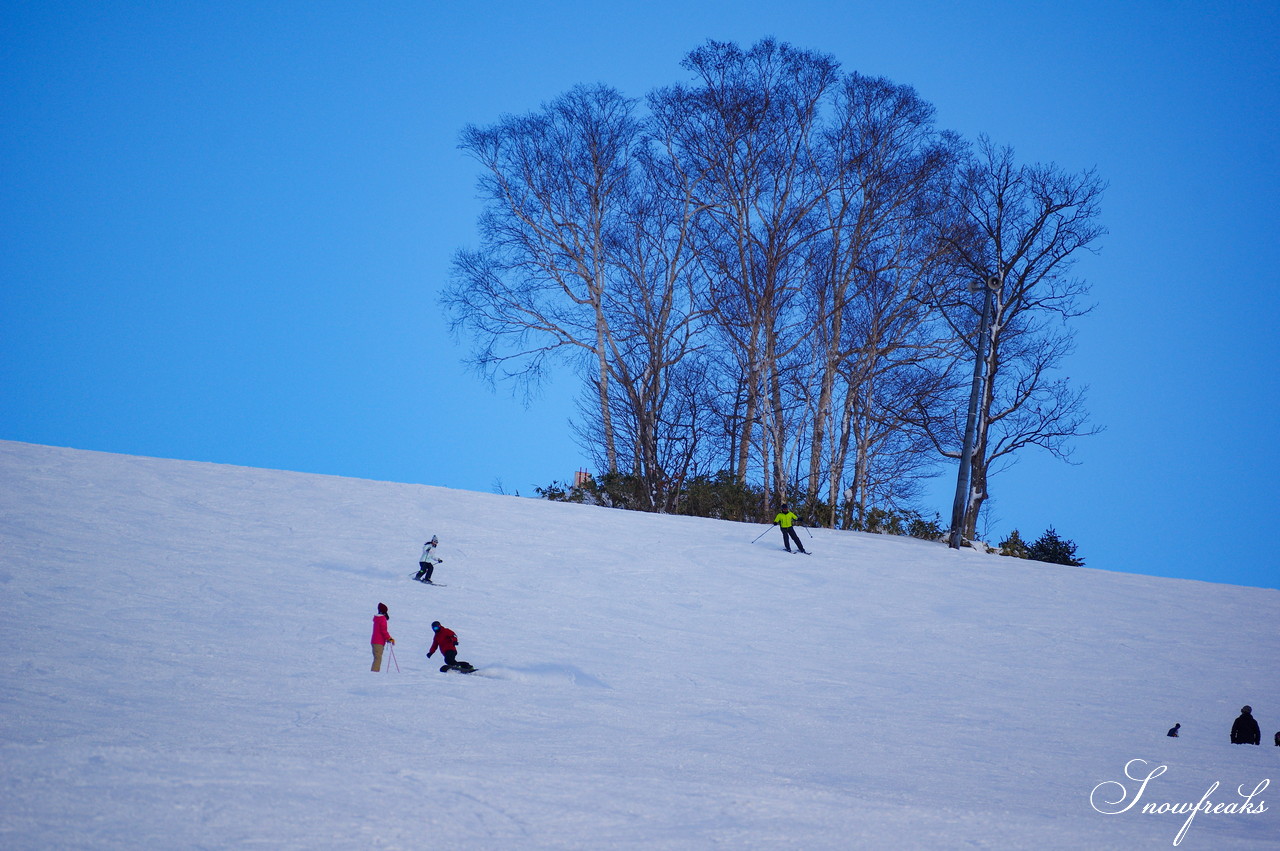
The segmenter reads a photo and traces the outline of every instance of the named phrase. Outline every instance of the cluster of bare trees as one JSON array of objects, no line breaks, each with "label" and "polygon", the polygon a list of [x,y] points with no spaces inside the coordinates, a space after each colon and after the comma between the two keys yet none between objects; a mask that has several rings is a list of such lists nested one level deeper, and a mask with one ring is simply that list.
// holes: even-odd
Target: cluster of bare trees
[{"label": "cluster of bare trees", "polygon": [[981,139],[973,146],[934,125],[934,109],[907,86],[843,71],[831,57],[765,39],[748,50],[712,41],[687,55],[688,82],[657,89],[640,103],[604,85],[577,87],[534,112],[463,131],[461,146],[482,165],[480,248],[458,252],[444,301],[456,329],[475,342],[474,362],[486,375],[534,386],[552,363],[571,363],[585,379],[578,434],[603,471],[633,476],[649,510],[672,511],[688,479],[726,472],[739,482],[757,482],[767,494],[823,506],[827,523],[845,523],[868,508],[908,508],[945,458],[959,458],[981,303],[969,290],[973,279],[1000,276],[982,369],[985,378],[971,478],[977,495],[965,526],[971,536],[991,473],[1019,449],[1033,444],[1062,455],[1086,427],[1080,392],[1053,374],[1072,347],[1066,320],[1081,313],[1085,286],[1070,275],[1073,255],[1097,242],[1100,182],[1093,173],[1067,174],[1054,166],[1018,165],[1010,151]]}]

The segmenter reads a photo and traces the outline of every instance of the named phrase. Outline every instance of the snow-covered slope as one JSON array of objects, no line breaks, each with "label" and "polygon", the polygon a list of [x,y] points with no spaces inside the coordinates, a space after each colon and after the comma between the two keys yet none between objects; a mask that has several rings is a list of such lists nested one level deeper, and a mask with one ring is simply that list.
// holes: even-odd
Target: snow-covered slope
[{"label": "snow-covered slope", "polygon": [[[1142,806],[1201,801],[1243,808],[1245,794],[1280,774],[1280,677],[1280,592],[1042,565],[887,537],[813,530],[810,557],[783,553],[777,531],[735,523],[650,515],[426,487],[0,443],[0,848],[146,848],[1159,848],[1172,846],[1188,815],[1141,813]],[[1280,842],[1279,786],[1253,795],[1250,812],[1198,812],[1180,848],[1275,848]],[[424,656],[433,619],[456,629],[477,675],[441,674]],[[388,603],[399,671],[371,674],[368,638],[376,603]],[[1245,702],[1263,724],[1264,747],[1231,746],[1227,730]],[[440,535],[439,588],[409,581],[423,540]]]}]

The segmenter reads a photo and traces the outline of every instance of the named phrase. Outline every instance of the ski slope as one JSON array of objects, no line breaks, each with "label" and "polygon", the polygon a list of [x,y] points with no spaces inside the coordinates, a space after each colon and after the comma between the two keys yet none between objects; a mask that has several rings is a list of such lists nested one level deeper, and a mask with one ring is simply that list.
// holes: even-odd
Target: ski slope
[{"label": "ski slope", "polygon": [[[752,545],[763,527],[697,518],[660,516],[431,487],[114,455],[0,441],[0,847],[7,849],[615,849],[1148,849],[1280,848],[1280,749],[1270,743],[1280,724],[1280,591],[1035,564],[901,538],[812,530],[812,557],[785,554],[776,529]],[[456,630],[476,675],[444,674],[425,655],[434,619]],[[377,602],[388,604],[398,670],[370,673],[369,635]],[[439,589],[410,581],[423,540],[440,536]],[[1263,726],[1263,747],[1229,745],[1227,731],[1245,702]],[[1196,805],[1217,785],[1193,818],[1168,810]]]}]

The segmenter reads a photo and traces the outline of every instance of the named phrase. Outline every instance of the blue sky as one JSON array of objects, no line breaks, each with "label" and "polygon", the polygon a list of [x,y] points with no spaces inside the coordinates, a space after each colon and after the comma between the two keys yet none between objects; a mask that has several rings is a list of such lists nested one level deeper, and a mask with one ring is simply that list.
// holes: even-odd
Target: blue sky
[{"label": "blue sky", "polygon": [[[476,166],[455,147],[461,127],[531,110],[577,83],[605,82],[634,97],[685,77],[679,60],[708,37],[748,45],[766,35],[834,55],[846,68],[912,85],[936,107],[939,126],[1013,146],[1020,160],[1097,169],[1105,180],[1102,250],[1079,261],[1097,308],[1082,321],[1067,375],[1090,387],[1089,408],[1104,434],[1078,442],[1075,466],[1030,454],[992,483],[990,530],[996,540],[1015,527],[1030,539],[1052,524],[1092,567],[1280,588],[1276,550],[1277,404],[1280,147],[1280,8],[1274,2],[878,3],[651,2],[640,3],[3,3],[0,61],[0,438],[80,448],[527,494],[586,465],[567,428],[577,387],[566,378],[525,406],[502,388],[492,391],[460,364],[466,345],[451,339],[436,301],[455,249],[476,244]],[[930,509],[948,515],[955,470],[945,470]]]}]

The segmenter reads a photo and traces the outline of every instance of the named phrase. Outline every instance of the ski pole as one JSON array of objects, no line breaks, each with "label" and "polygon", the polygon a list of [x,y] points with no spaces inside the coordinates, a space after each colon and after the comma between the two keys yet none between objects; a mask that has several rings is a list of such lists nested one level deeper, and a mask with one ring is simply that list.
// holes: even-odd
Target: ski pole
[{"label": "ski pole", "polygon": [[391,658],[393,662],[398,674],[400,671],[395,655],[394,650],[394,645],[389,645],[390,649]]},{"label": "ski pole", "polygon": [[768,528],[763,532],[755,539],[751,543],[753,544],[770,531],[770,529]]}]

